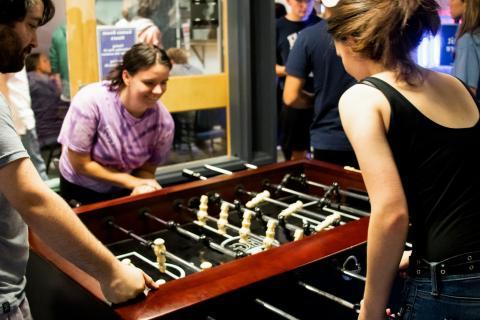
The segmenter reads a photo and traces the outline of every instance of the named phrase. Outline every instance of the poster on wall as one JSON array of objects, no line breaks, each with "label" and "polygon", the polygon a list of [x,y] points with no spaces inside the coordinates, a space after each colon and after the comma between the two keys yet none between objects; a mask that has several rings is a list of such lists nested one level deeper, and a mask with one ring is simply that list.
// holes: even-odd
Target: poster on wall
[{"label": "poster on wall", "polygon": [[106,79],[111,69],[117,65],[118,63],[122,61],[123,54],[136,43],[136,28],[127,27],[97,26],[97,43],[99,62],[99,74],[100,80]]},{"label": "poster on wall", "polygon": [[454,24],[445,24],[441,26],[440,34],[441,40],[440,65],[445,66],[449,66],[453,65],[454,59],[454,55],[456,40],[456,35],[458,26]]}]

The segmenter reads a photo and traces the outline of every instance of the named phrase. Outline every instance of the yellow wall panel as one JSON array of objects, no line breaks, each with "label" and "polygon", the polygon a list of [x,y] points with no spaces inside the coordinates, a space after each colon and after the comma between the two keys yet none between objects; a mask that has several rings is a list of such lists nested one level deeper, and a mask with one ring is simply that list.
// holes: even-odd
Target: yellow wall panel
[{"label": "yellow wall panel", "polygon": [[66,0],[67,28],[67,42],[69,62],[71,96],[75,95],[79,88],[87,84],[98,81],[99,77],[98,68],[96,34],[95,0]]},{"label": "yellow wall panel", "polygon": [[214,74],[210,75],[188,76],[169,77],[167,92],[160,98],[170,112],[175,112],[213,108],[220,107],[227,107],[228,103],[227,88],[227,74]]}]

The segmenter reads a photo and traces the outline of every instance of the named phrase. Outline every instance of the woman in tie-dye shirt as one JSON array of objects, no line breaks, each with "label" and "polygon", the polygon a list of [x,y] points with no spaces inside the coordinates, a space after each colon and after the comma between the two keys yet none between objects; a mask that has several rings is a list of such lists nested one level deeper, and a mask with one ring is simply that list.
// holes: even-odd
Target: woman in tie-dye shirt
[{"label": "woman in tie-dye shirt", "polygon": [[58,140],[63,146],[60,161],[60,190],[63,197],[72,204],[86,204],[129,194],[133,195],[160,189],[161,187],[155,179],[155,169],[165,161],[171,146],[174,133],[174,123],[171,116],[159,99],[166,90],[171,64],[167,54],[160,48],[141,43],[135,45],[124,54],[123,61],[110,73],[108,81],[91,84],[81,89],[73,99],[60,133]]}]

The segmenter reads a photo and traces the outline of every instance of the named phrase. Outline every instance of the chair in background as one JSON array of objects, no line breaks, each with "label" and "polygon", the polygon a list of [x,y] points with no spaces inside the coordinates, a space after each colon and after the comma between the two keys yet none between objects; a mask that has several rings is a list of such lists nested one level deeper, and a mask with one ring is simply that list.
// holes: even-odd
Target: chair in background
[{"label": "chair in background", "polygon": [[215,149],[215,139],[224,139],[225,137],[226,115],[226,111],[223,107],[219,109],[215,109],[203,110],[196,111],[195,124],[195,136],[196,140],[199,144],[206,143],[207,147],[207,151],[209,155],[213,156]]}]

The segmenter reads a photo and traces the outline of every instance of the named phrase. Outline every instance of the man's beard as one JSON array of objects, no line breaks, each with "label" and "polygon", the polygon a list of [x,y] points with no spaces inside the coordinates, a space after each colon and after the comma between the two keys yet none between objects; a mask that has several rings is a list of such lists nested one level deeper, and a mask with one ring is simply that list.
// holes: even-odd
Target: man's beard
[{"label": "man's beard", "polygon": [[31,48],[30,47],[24,48],[22,46],[21,40],[14,30],[10,27],[4,25],[0,25],[0,72],[3,73],[11,73],[20,71],[24,66],[25,58],[26,54],[30,52]]}]

